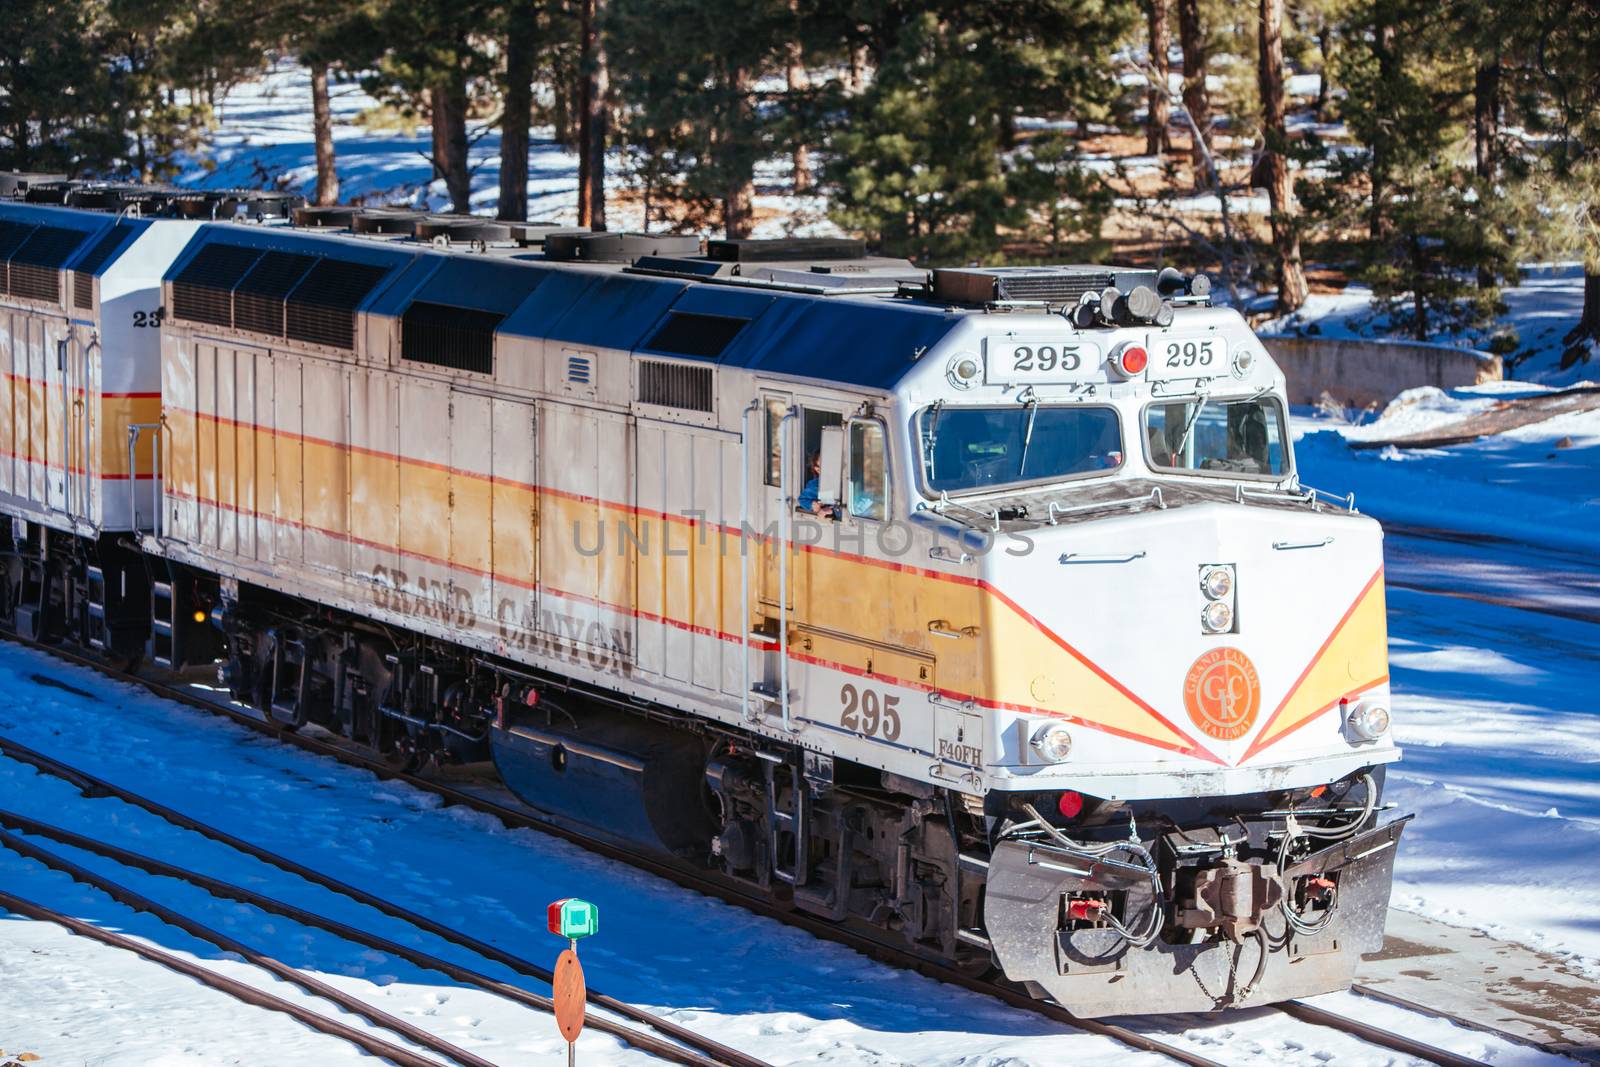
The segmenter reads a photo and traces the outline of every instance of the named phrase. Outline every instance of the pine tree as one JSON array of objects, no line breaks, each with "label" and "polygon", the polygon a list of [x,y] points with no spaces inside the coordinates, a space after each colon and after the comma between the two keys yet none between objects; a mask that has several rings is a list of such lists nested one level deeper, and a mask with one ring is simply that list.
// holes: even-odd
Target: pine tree
[{"label": "pine tree", "polygon": [[1147,155],[1159,155],[1170,149],[1170,93],[1168,89],[1170,37],[1168,14],[1168,0],[1145,0],[1147,15],[1147,43],[1151,73],[1156,83],[1147,92],[1146,144],[1145,151]]},{"label": "pine tree", "polygon": [[1036,162],[1031,145],[1016,136],[1020,116],[1068,116],[1082,123],[1108,118],[1119,91],[1112,66],[1100,61],[1132,33],[1140,12],[1133,3],[1074,4],[1071,0],[1023,0],[1008,4],[938,4],[914,14],[889,3],[848,8],[846,48],[865,47],[874,73],[862,92],[844,98],[839,126],[831,133],[824,179],[833,193],[833,217],[844,227],[864,234],[883,251],[934,262],[993,257],[1008,234],[1026,232],[1042,203],[1036,199],[1054,186],[1062,165],[1045,151]]},{"label": "pine tree", "polygon": [[651,166],[655,196],[676,202],[684,228],[720,227],[729,237],[747,237],[753,226],[754,172],[758,162],[773,155],[775,132],[782,118],[770,93],[756,91],[759,78],[780,70],[785,56],[785,30],[791,21],[786,0],[610,0],[608,45],[619,98],[625,102],[626,140],[650,144],[659,158]]},{"label": "pine tree", "polygon": [[1282,40],[1283,0],[1259,0],[1258,76],[1262,113],[1262,150],[1257,166],[1261,184],[1267,188],[1270,204],[1270,221],[1278,281],[1277,309],[1281,313],[1293,312],[1305,304],[1308,293],[1301,257],[1300,240],[1288,158]]}]

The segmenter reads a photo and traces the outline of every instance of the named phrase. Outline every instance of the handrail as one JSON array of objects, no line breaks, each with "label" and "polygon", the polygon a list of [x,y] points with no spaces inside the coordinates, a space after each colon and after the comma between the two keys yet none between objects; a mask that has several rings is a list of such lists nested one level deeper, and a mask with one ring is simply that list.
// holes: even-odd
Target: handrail
[{"label": "handrail", "polygon": [[162,423],[136,423],[128,425],[128,447],[130,523],[136,535],[141,530],[137,502],[137,488],[139,479],[137,473],[137,445],[144,430],[154,431],[152,436],[151,521],[151,532],[159,542],[161,538],[162,513],[164,502],[162,498],[163,480],[161,476],[161,437]]},{"label": "handrail", "polygon": [[1161,488],[1156,485],[1148,494],[1107,501],[1097,501],[1064,508],[1054,501],[1049,502],[1047,510],[1047,523],[1053,526],[1059,524],[1058,516],[1069,515],[1091,511],[1135,506],[1143,504],[1153,504],[1156,508],[1165,510],[1166,506]]},{"label": "handrail", "polygon": [[742,415],[740,517],[740,576],[742,631],[741,685],[741,716],[747,720],[752,719],[750,704],[751,677],[750,666],[751,640],[749,557],[750,499],[751,465],[750,461],[751,415],[762,408],[758,396],[744,410]]},{"label": "handrail", "polygon": [[786,730],[792,730],[790,702],[789,671],[789,608],[788,565],[793,539],[793,514],[795,503],[788,490],[791,476],[790,450],[791,424],[797,417],[797,410],[791,405],[780,422],[779,431],[780,453],[780,489],[783,533],[780,539],[779,580],[778,600],[779,608],[780,702],[783,724]]}]

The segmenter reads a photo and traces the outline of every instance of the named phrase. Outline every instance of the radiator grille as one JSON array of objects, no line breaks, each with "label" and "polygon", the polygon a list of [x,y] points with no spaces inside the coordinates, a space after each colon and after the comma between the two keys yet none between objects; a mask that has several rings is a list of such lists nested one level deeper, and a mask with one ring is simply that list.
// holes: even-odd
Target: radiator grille
[{"label": "radiator grille", "polygon": [[120,221],[107,230],[75,266],[76,271],[93,275],[99,273],[112,256],[135,230],[133,224]]},{"label": "radiator grille", "polygon": [[240,281],[234,291],[234,327],[280,337],[285,336],[285,297],[305,276],[316,261],[315,256],[273,251],[263,255]]},{"label": "radiator grille", "polygon": [[1086,293],[1098,293],[1113,284],[1113,276],[1108,273],[1063,273],[1056,274],[1044,273],[1002,277],[999,287],[1001,298],[1013,300],[1043,300],[1052,305],[1075,303]]},{"label": "radiator grille", "polygon": [[31,264],[12,262],[10,269],[8,292],[12,295],[59,304],[61,298],[60,285],[60,272],[56,269]]},{"label": "radiator grille", "polygon": [[568,355],[566,370],[566,380],[569,384],[585,386],[592,384],[593,377],[591,360],[587,357],[575,355]]},{"label": "radiator grille", "polygon": [[95,275],[81,270],[73,272],[73,303],[75,308],[83,310],[92,310],[94,306],[94,287]]},{"label": "radiator grille", "polygon": [[232,327],[232,290],[261,256],[260,250],[234,245],[214,243],[202,247],[173,281],[173,317],[182,320]]},{"label": "radiator grille", "polygon": [[446,305],[417,301],[411,304],[402,317],[401,354],[404,360],[484,374],[493,374],[494,333],[504,316],[492,312],[460,308]]},{"label": "radiator grille", "polygon": [[371,291],[388,272],[387,267],[334,259],[324,258],[319,260],[289,295],[286,304],[286,337],[350,350],[354,348],[355,312]]},{"label": "radiator grille", "polygon": [[35,226],[0,220],[0,291],[9,291],[9,261],[12,254],[26,239]]},{"label": "radiator grille", "polygon": [[654,351],[679,355],[716,359],[749,321],[748,319],[686,312],[670,312],[666,321],[651,338],[645,347]]},{"label": "radiator grille", "polygon": [[641,359],[639,367],[638,400],[643,403],[708,413],[714,411],[713,370],[710,366],[694,366]]},{"label": "radiator grille", "polygon": [[7,290],[11,295],[57,303],[61,300],[60,268],[83,242],[87,235],[82,231],[60,227],[38,226],[10,252]]}]

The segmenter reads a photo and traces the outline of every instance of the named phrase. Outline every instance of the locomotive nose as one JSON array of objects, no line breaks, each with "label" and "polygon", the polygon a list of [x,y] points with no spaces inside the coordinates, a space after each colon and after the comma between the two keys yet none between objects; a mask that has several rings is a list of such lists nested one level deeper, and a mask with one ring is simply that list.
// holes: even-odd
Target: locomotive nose
[{"label": "locomotive nose", "polygon": [[[1085,719],[1089,730],[1077,732],[1075,765],[1098,757],[1108,763],[1133,758],[1126,745],[1092,737],[1094,729],[1146,743],[1143,756],[1168,761],[1183,757],[1233,768],[1265,757],[1350,753],[1354,736],[1339,716],[1324,714],[1381,691],[1387,680],[1381,573],[1381,536],[1375,523],[1361,517],[1276,506],[1205,502],[1063,528],[1029,560],[1003,568],[996,578],[1021,606],[1053,631],[1061,647],[1120,692],[1099,705],[1085,706],[1082,686],[1051,677],[1061,714]],[[1386,726],[1386,715],[1367,718]]]}]

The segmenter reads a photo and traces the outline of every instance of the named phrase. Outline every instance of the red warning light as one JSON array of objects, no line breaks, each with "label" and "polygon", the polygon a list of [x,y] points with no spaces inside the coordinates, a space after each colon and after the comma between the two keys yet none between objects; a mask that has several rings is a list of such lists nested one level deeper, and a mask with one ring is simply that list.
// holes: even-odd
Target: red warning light
[{"label": "red warning light", "polygon": [[1084,803],[1082,795],[1075,791],[1067,791],[1062,793],[1058,801],[1058,810],[1063,817],[1069,819],[1074,819],[1081,813]]},{"label": "red warning light", "polygon": [[1135,344],[1128,344],[1112,353],[1111,360],[1117,370],[1125,376],[1131,377],[1142,373],[1148,365],[1149,359],[1147,350],[1142,346]]}]

